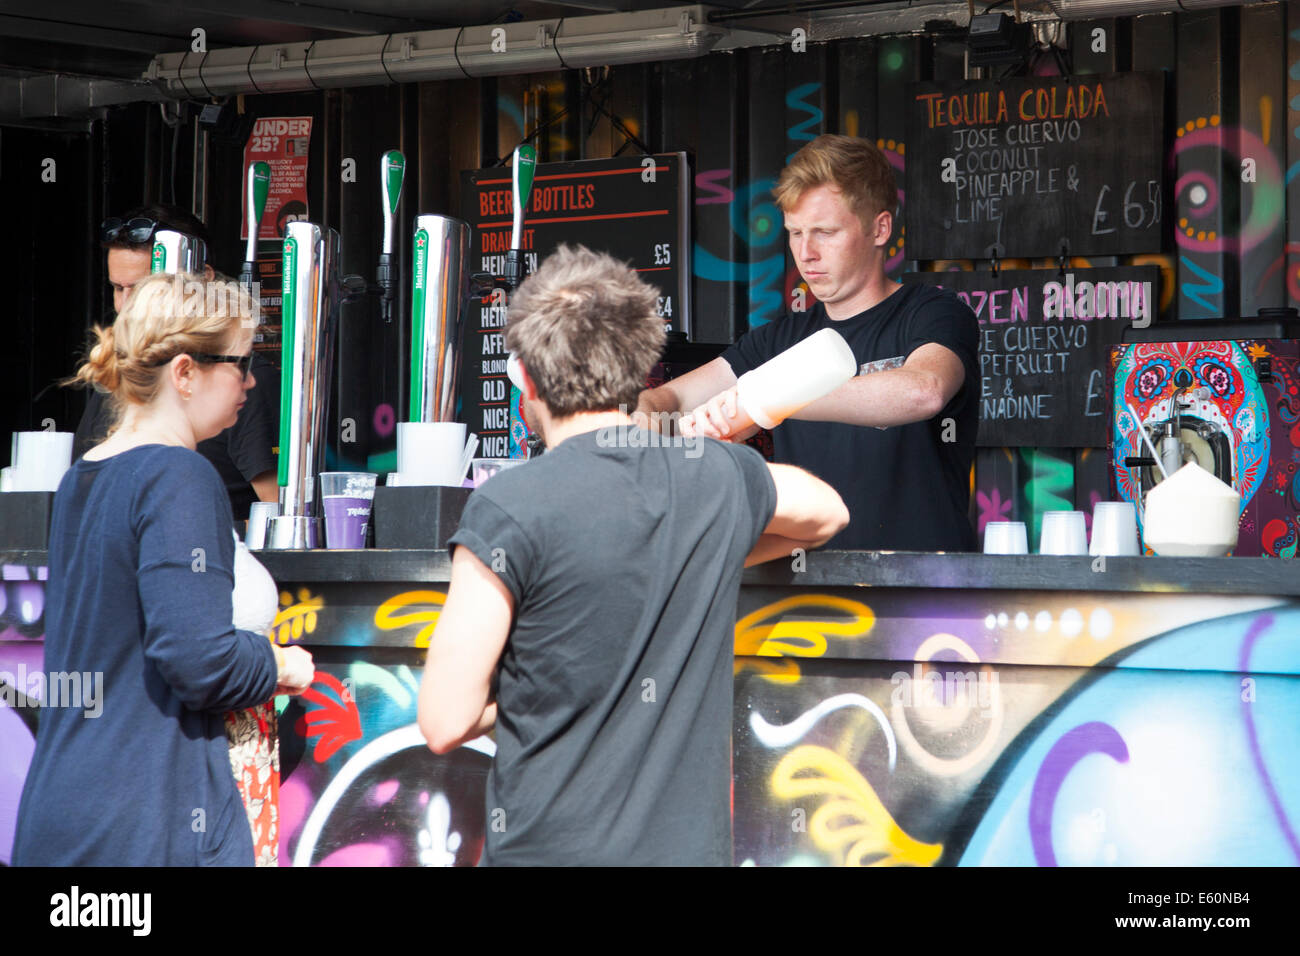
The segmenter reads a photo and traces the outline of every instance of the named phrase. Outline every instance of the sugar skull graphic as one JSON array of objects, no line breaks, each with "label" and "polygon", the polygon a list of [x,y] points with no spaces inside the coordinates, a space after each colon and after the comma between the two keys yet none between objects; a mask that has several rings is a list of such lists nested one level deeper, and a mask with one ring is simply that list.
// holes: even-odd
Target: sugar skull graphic
[{"label": "sugar skull graphic", "polygon": [[[1115,369],[1113,435],[1117,485],[1122,499],[1135,503],[1141,523],[1144,485],[1139,469],[1122,466],[1124,457],[1149,455],[1138,429],[1140,424],[1157,443],[1162,424],[1174,417],[1174,396],[1179,395],[1181,434],[1188,456],[1232,485],[1240,493],[1243,510],[1260,487],[1270,458],[1269,407],[1250,356],[1238,343],[1230,341],[1143,343],[1124,347]],[[1135,422],[1129,408],[1136,412],[1140,421]]]}]

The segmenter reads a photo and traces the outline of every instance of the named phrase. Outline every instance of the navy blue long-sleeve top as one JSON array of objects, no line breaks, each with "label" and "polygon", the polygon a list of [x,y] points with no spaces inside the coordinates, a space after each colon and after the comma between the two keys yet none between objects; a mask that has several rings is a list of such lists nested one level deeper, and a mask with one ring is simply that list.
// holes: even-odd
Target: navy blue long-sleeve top
[{"label": "navy blue long-sleeve top", "polygon": [[235,629],[231,623],[234,556],[231,509],[225,490],[212,464],[190,449],[148,444],[100,461],[77,461],[64,476],[55,499],[50,540],[45,653],[46,680],[35,751],[20,803],[13,855],[14,865],[254,865],[252,836],[230,766],[223,713],[265,701],[274,695],[277,671],[273,650],[265,637]]}]

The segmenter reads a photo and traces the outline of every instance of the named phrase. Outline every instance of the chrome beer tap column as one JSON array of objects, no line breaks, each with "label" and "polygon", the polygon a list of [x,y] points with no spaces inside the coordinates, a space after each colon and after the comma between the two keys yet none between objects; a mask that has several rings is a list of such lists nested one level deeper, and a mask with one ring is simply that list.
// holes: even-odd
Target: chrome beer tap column
[{"label": "chrome beer tap column", "polygon": [[316,548],[321,542],[319,497],[315,492],[315,483],[324,463],[327,405],[329,397],[339,305],[339,233],[308,222],[292,222],[287,226],[283,255],[281,423],[279,459],[280,516],[271,519],[268,547],[276,549]]},{"label": "chrome beer tap column", "polygon": [[457,376],[460,360],[459,321],[468,291],[467,267],[470,250],[470,227],[463,221],[438,215],[417,216],[413,252],[411,391],[408,420],[414,422],[450,422],[454,420]]},{"label": "chrome beer tap column", "polygon": [[199,238],[172,230],[159,230],[155,233],[151,259],[151,273],[202,273],[207,259],[205,243]]}]

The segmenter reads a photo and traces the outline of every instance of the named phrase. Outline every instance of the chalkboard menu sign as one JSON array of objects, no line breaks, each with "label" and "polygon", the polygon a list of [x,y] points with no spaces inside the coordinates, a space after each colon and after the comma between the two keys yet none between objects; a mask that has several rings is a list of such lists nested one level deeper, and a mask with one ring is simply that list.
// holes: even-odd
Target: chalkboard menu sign
[{"label": "chalkboard menu sign", "polygon": [[1159,72],[1024,78],[1001,82],[925,83],[908,86],[905,240],[909,258],[924,259],[1059,256],[1063,248],[1071,255],[1118,255],[1159,250],[1162,230],[1164,77]]},{"label": "chalkboard menu sign", "polygon": [[1104,382],[1110,346],[1120,342],[1123,330],[1131,324],[1142,328],[1153,320],[1159,304],[1158,266],[1070,270],[1063,275],[1053,270],[950,272],[904,274],[903,282],[933,284],[954,291],[976,313],[980,331],[979,446],[1104,447],[1107,443],[1111,409]]},{"label": "chalkboard menu sign", "polygon": [[[613,159],[537,165],[523,228],[522,247],[529,275],[561,244],[580,244],[629,263],[645,281],[659,289],[658,310],[669,330],[690,334],[690,263],[689,175],[685,152]],[[511,419],[510,385],[505,372],[505,307],[487,297],[470,305],[463,341],[460,418],[481,438],[480,456],[508,457]],[[462,217],[472,226],[471,270],[501,275],[510,243],[513,214],[510,169],[497,168],[462,172]]]}]

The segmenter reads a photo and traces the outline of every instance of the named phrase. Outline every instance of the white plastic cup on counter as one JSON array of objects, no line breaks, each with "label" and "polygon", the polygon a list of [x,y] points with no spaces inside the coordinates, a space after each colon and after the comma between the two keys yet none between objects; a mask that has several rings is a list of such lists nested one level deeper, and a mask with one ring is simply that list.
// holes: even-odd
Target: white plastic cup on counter
[{"label": "white plastic cup on counter", "polygon": [[11,491],[38,491],[53,492],[57,490],[63,475],[70,466],[74,437],[72,432],[41,431],[13,432],[11,458],[13,471],[11,477]]},{"label": "white plastic cup on counter", "polygon": [[1135,508],[1131,502],[1106,501],[1097,503],[1094,509],[1089,554],[1093,556],[1135,556],[1139,554]]},{"label": "white plastic cup on counter", "polygon": [[250,513],[245,536],[245,546],[251,550],[260,550],[265,548],[267,530],[270,518],[280,516],[280,506],[278,502],[269,502],[257,501],[250,504]]},{"label": "white plastic cup on counter", "polygon": [[427,486],[431,484],[460,487],[479,439],[471,433],[466,439],[466,425],[454,422],[405,422],[397,424],[397,454],[400,486]]},{"label": "white plastic cup on counter", "polygon": [[1084,555],[1088,553],[1088,543],[1085,514],[1081,511],[1048,511],[1043,513],[1040,541],[1039,553],[1045,555]]},{"label": "white plastic cup on counter", "polygon": [[985,527],[984,554],[1028,554],[1026,524],[1021,521],[997,521],[987,523]]}]

